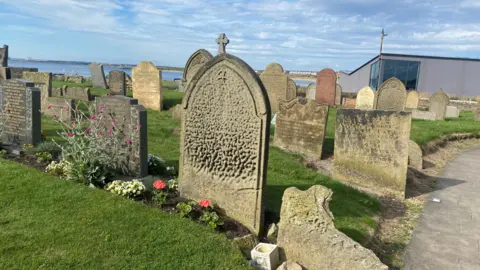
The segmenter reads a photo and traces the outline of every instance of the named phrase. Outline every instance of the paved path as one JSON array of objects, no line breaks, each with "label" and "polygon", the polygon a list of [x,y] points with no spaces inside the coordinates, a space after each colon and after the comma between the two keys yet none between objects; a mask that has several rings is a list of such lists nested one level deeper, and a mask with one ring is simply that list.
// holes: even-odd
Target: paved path
[{"label": "paved path", "polygon": [[[435,187],[436,191],[431,193],[428,201],[426,202],[417,226],[409,243],[405,257],[405,269],[449,269],[459,270],[464,269],[480,269],[480,147],[461,154],[453,161],[448,163],[443,174],[437,181]],[[440,203],[432,201],[433,197],[440,199]]]}]

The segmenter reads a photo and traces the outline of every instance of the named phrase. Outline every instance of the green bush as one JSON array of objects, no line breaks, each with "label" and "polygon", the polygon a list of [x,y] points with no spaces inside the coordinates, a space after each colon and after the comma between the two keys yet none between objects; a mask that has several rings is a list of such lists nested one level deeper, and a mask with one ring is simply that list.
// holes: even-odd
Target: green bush
[{"label": "green bush", "polygon": [[61,149],[55,142],[51,141],[45,141],[35,146],[37,147],[28,150],[29,153],[37,155],[35,154],[40,153],[49,153],[52,155],[52,159],[55,159],[59,157],[61,153],[62,150]]}]

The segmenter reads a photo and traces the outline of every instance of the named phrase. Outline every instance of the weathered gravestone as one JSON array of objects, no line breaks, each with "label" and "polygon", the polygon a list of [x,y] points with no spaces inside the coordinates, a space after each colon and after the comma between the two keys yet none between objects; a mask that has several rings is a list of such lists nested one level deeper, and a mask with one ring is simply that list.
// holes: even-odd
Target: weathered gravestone
[{"label": "weathered gravestone", "polygon": [[429,111],[431,112],[435,112],[436,114],[436,120],[444,120],[445,118],[447,106],[449,105],[449,97],[444,93],[442,89],[440,89],[430,97],[429,102]]},{"label": "weathered gravestone", "polygon": [[480,107],[478,107],[473,110],[475,120],[479,121],[480,119]]},{"label": "weathered gravestone", "polygon": [[374,110],[374,111],[339,109],[337,113],[334,156],[333,177],[338,180],[370,189],[375,192],[386,194],[391,194],[400,198],[404,198],[408,160],[409,141],[411,124],[411,114],[407,112],[385,111]]},{"label": "weathered gravestone", "polygon": [[172,119],[176,120],[181,121],[182,117],[183,109],[181,104],[177,104],[177,105],[171,108],[170,110],[172,113]]},{"label": "weathered gravestone", "polygon": [[[10,70],[6,72],[7,76],[6,79],[20,79],[20,81],[23,77],[23,72],[38,72],[38,68],[33,68],[15,67],[7,67],[9,68],[4,68]],[[4,72],[0,72],[1,73],[3,73]]]},{"label": "weathered gravestone", "polygon": [[317,158],[321,158],[323,144],[329,109],[328,105],[322,105],[318,104],[314,101],[301,98],[295,99],[288,101],[284,101],[280,103],[279,110],[276,122],[276,126],[274,140],[274,144],[279,147],[291,151],[303,154],[309,157]]},{"label": "weathered gravestone", "polygon": [[147,112],[143,106],[138,104],[138,100],[124,96],[110,96],[96,97],[95,102],[96,107],[99,111],[103,111],[105,121],[109,121],[113,118],[115,128],[118,132],[117,136],[121,136],[121,141],[131,140],[131,144],[129,147],[130,154],[124,164],[125,172],[126,173],[135,177],[144,177],[148,175],[148,161],[147,132]]},{"label": "weathered gravestone", "polygon": [[396,78],[390,78],[383,83],[380,87],[377,93],[375,104],[375,109],[378,110],[404,111],[405,109],[406,99],[407,95],[405,87],[401,81]]},{"label": "weathered gravestone", "polygon": [[306,98],[311,100],[315,100],[316,90],[316,85],[314,84],[310,84],[307,86],[306,93]]},{"label": "weathered gravestone", "polygon": [[284,72],[283,68],[280,64],[276,63],[271,63],[266,67],[265,71],[261,73],[260,78],[268,93],[268,97],[270,102],[272,114],[278,111],[279,100],[287,100],[288,77]]},{"label": "weathered gravestone", "polygon": [[237,220],[254,232],[261,233],[264,213],[263,197],[267,168],[270,121],[270,110],[267,93],[256,73],[243,60],[228,54],[220,54],[201,67],[189,84],[182,105],[184,110],[181,133],[181,150],[179,187],[181,196],[197,200],[209,199],[218,206],[228,216]]},{"label": "weathered gravestone", "polygon": [[412,119],[426,120],[431,121],[435,121],[436,119],[436,112],[425,111],[417,110],[412,110]]},{"label": "weathered gravestone", "polygon": [[85,79],[83,76],[68,76],[64,78],[65,83],[66,82],[79,83],[84,83]]},{"label": "weathered gravestone", "polygon": [[126,76],[125,72],[116,70],[114,70],[109,72],[109,89],[112,94],[117,95],[121,95],[126,96]]},{"label": "weathered gravestone", "polygon": [[46,72],[23,72],[23,79],[35,83],[35,87],[39,88],[41,92],[41,106],[42,110],[46,107],[47,98],[52,96],[52,73]]},{"label": "weathered gravestone", "polygon": [[41,114],[40,109],[41,103],[40,90],[33,87],[35,85],[30,82],[19,80],[8,80],[0,85],[0,109],[7,114],[3,129],[1,141],[14,147],[20,148],[25,144],[31,144],[35,145],[41,142]]},{"label": "weathered gravestone", "polygon": [[48,97],[45,102],[45,107],[42,107],[42,112],[44,115],[56,118],[62,121],[69,121],[74,117],[75,103],[73,99],[67,99],[59,97]]},{"label": "weathered gravestone", "polygon": [[107,83],[106,82],[104,70],[102,65],[94,62],[89,65],[89,69],[91,74],[93,87],[96,88],[108,89]]},{"label": "weathered gravestone", "polygon": [[52,96],[56,97],[63,96],[63,88],[61,87],[59,88],[52,88]]},{"label": "weathered gravestone", "polygon": [[408,162],[408,166],[417,170],[422,170],[423,168],[423,155],[420,146],[413,141],[409,139],[409,147]]},{"label": "weathered gravestone", "polygon": [[446,114],[445,117],[452,118],[458,118],[459,116],[460,111],[457,107],[453,106],[447,106],[446,110]]},{"label": "weathered gravestone", "polygon": [[342,97],[342,89],[341,85],[337,84],[336,83],[335,98],[335,105],[341,105]]},{"label": "weathered gravestone", "polygon": [[153,63],[144,61],[142,62],[132,69],[132,83],[133,97],[138,100],[140,104],[141,104],[146,108],[160,111],[163,107],[162,102],[163,102],[162,85],[162,77],[161,72]]},{"label": "weathered gravestone", "polygon": [[287,81],[287,85],[286,100],[290,100],[296,98],[297,94],[297,86],[294,81],[290,78],[288,77]]},{"label": "weathered gravestone", "polygon": [[90,92],[90,88],[86,88],[74,87],[63,86],[62,88],[63,96],[67,98],[77,99],[80,100],[85,101],[89,101],[93,100],[92,96]]},{"label": "weathered gravestone", "polygon": [[355,108],[357,109],[366,110],[373,110],[374,107],[375,95],[374,91],[368,86],[364,87],[359,91],[357,95]]},{"label": "weathered gravestone", "polygon": [[297,86],[297,97],[306,97],[306,93],[307,87],[305,86]]},{"label": "weathered gravestone", "polygon": [[327,104],[330,106],[335,106],[336,90],[336,81],[337,77],[336,72],[329,68],[321,70],[317,75],[315,100],[319,104]]},{"label": "weathered gravestone", "polygon": [[355,109],[356,107],[356,99],[352,98],[345,98],[347,97],[343,98],[342,107],[348,109]]},{"label": "weathered gravestone", "polygon": [[195,52],[190,56],[185,65],[183,75],[182,77],[183,87],[185,90],[188,85],[188,82],[192,79],[196,72],[207,62],[213,58],[212,54],[207,51],[203,49],[200,49]]},{"label": "weathered gravestone", "polygon": [[406,106],[405,104],[406,109],[410,111],[418,108],[419,102],[419,96],[417,91],[410,91],[407,95],[406,102]]},{"label": "weathered gravestone", "polygon": [[4,45],[3,48],[0,48],[0,67],[8,67],[8,45]]}]

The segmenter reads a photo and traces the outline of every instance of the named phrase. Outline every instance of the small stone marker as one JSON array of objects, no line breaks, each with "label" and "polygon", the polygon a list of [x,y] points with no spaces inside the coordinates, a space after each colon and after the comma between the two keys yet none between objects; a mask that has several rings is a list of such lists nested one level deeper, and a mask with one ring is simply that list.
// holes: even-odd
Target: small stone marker
[{"label": "small stone marker", "polygon": [[283,68],[280,64],[276,63],[271,63],[266,67],[264,72],[261,73],[260,78],[268,93],[268,96],[270,103],[272,114],[277,112],[278,108],[279,100],[287,100],[288,77],[284,72]]},{"label": "small stone marker", "polygon": [[229,43],[230,42],[225,33],[223,33],[219,35],[220,36],[216,39],[216,43],[219,45],[218,54],[218,55],[226,53],[226,47]]},{"label": "small stone marker", "polygon": [[35,87],[39,88],[41,92],[41,108],[42,110],[47,107],[46,106],[48,97],[52,97],[52,73],[46,72],[23,72],[23,79],[35,83]]},{"label": "small stone marker", "polygon": [[409,142],[408,166],[413,168],[417,170],[422,170],[423,168],[423,155],[420,146],[410,139]]},{"label": "small stone marker", "polygon": [[356,99],[350,98],[343,98],[343,103],[342,107],[346,109],[355,109],[356,107]]},{"label": "small stone marker", "polygon": [[64,81],[66,82],[79,83],[84,83],[85,79],[83,76],[69,76],[65,77]]},{"label": "small stone marker", "polygon": [[3,48],[0,48],[0,67],[8,67],[8,45],[4,45]]},{"label": "small stone marker", "polygon": [[315,96],[317,104],[327,104],[330,106],[335,106],[336,90],[336,81],[337,77],[336,72],[329,68],[321,70],[317,75],[316,90],[316,96]]},{"label": "small stone marker", "polygon": [[404,111],[405,109],[406,99],[407,95],[405,87],[401,81],[396,78],[390,78],[383,83],[380,87],[377,93],[376,102],[376,107],[375,105],[376,110]]},{"label": "small stone marker", "polygon": [[329,106],[318,104],[314,101],[301,98],[295,99],[288,101],[283,101],[280,106],[276,122],[276,126],[274,140],[274,144],[279,147],[291,151],[303,154],[308,157],[321,158],[324,139],[328,115]]},{"label": "small stone marker", "polygon": [[184,111],[182,122],[179,190],[182,197],[198,200],[209,199],[230,217],[238,221],[257,234],[262,231],[264,211],[263,196],[267,167],[270,124],[270,111],[267,93],[255,72],[243,60],[228,54],[220,54],[205,64],[196,74],[189,84],[182,104]]},{"label": "small stone marker", "polygon": [[391,194],[403,199],[405,196],[406,178],[408,163],[408,156],[411,121],[411,114],[407,112],[385,111],[374,110],[374,111],[341,109],[337,111],[333,173],[333,178],[345,182],[354,184],[384,194]]},{"label": "small stone marker", "polygon": [[63,121],[68,121],[72,119],[74,115],[75,103],[73,99],[67,99],[59,97],[48,97],[46,100],[45,107],[42,107],[42,113],[47,116],[54,117]]},{"label": "small stone marker", "polygon": [[188,85],[188,83],[193,77],[198,70],[207,62],[213,58],[213,56],[207,51],[203,49],[200,49],[193,53],[189,58],[185,65],[182,80],[185,90]]},{"label": "small stone marker", "polygon": [[[115,119],[115,128],[121,130],[121,136],[125,136],[125,141],[130,138],[126,136],[132,133],[132,130],[139,130],[131,140],[132,144],[130,149],[131,153],[126,163],[127,164],[126,168],[129,175],[136,177],[144,177],[148,175],[148,161],[147,132],[147,112],[143,106],[138,104],[138,100],[124,96],[117,95],[119,96],[109,96],[97,97],[95,101],[96,108]],[[112,118],[105,118],[106,121],[110,121]]]},{"label": "small stone marker", "polygon": [[315,100],[316,90],[316,85],[314,84],[310,84],[307,86],[306,93],[306,98],[311,100]]},{"label": "small stone marker", "polygon": [[410,91],[407,95],[406,103],[405,108],[410,111],[418,108],[419,102],[419,95],[417,91]]},{"label": "small stone marker", "polygon": [[104,70],[102,65],[94,62],[89,65],[89,69],[92,77],[92,83],[94,88],[97,88],[108,89],[107,83],[106,82]]},{"label": "small stone marker", "polygon": [[117,95],[121,95],[126,96],[126,76],[125,72],[116,70],[114,70],[109,72],[109,89],[112,94]]},{"label": "small stone marker", "polygon": [[146,108],[155,110],[160,111],[163,107],[162,102],[163,104],[162,77],[161,72],[153,63],[144,61],[142,62],[132,69],[132,83],[133,97],[141,104]]},{"label": "small stone marker", "polygon": [[40,91],[38,88],[34,88],[34,83],[21,80],[9,80],[0,85],[0,109],[7,113],[7,119],[4,128],[3,135],[1,139],[4,143],[12,145],[16,148],[20,148],[25,144],[31,144],[35,145],[41,142],[41,114],[40,110],[41,102]]},{"label": "small stone marker", "polygon": [[429,111],[431,112],[435,112],[436,114],[436,120],[444,120],[445,118],[447,106],[449,105],[449,97],[444,93],[442,89],[440,89],[430,97],[429,102]]},{"label": "small stone marker", "polygon": [[295,83],[292,79],[288,77],[287,82],[287,87],[286,100],[290,100],[296,98],[297,94],[297,87]]},{"label": "small stone marker", "polygon": [[359,91],[357,95],[355,108],[357,109],[366,110],[373,110],[374,106],[375,98],[375,94],[373,90],[368,86],[367,86],[365,87],[364,87]]},{"label": "small stone marker", "polygon": [[453,118],[458,118],[459,116],[459,112],[460,112],[458,108],[454,106],[447,106],[446,111],[446,116],[444,117]]},{"label": "small stone marker", "polygon": [[417,110],[413,110],[412,113],[412,119],[426,120],[431,121],[435,121],[436,119],[436,112],[425,111]]},{"label": "small stone marker", "polygon": [[86,88],[74,87],[63,86],[62,88],[63,96],[67,98],[76,99],[78,99],[84,101],[89,101],[93,100],[92,96],[90,92],[90,88]]},{"label": "small stone marker", "polygon": [[341,105],[342,97],[342,90],[343,92],[341,85],[337,84],[336,83],[335,98],[335,105]]},{"label": "small stone marker", "polygon": [[22,80],[23,78],[23,72],[38,72],[38,68],[33,68],[15,67],[8,67],[9,70],[8,75],[9,73],[9,77],[5,79],[17,79]]}]

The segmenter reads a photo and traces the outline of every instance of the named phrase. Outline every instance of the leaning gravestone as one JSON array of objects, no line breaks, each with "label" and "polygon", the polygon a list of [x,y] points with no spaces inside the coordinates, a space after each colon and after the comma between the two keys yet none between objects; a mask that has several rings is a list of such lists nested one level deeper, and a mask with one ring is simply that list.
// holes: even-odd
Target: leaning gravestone
[{"label": "leaning gravestone", "polygon": [[4,45],[3,48],[0,48],[0,67],[8,67],[8,45]]},{"label": "leaning gravestone", "polygon": [[143,61],[132,69],[132,85],[133,97],[138,100],[138,102],[147,108],[159,111],[163,109],[162,78],[161,71],[154,65],[150,62]]},{"label": "leaning gravestone", "polygon": [[[113,118],[114,120],[115,128],[118,132],[118,136],[122,136],[121,141],[131,140],[131,145],[129,148],[130,154],[126,163],[126,173],[135,177],[144,177],[148,175],[148,161],[147,132],[147,112],[143,106],[138,104],[138,100],[124,96],[111,96],[97,97],[95,101],[96,108],[105,115],[109,115],[111,117],[105,117],[105,121],[109,121]],[[133,132],[134,134],[133,138],[129,137]]]},{"label": "leaning gravestone", "polygon": [[369,189],[375,192],[386,194],[391,194],[400,198],[404,198],[408,160],[408,154],[411,123],[411,114],[407,112],[387,111],[376,110],[372,111],[339,109],[337,113],[333,174],[333,178]]},{"label": "leaning gravestone", "polygon": [[330,106],[334,106],[336,97],[336,82],[337,76],[335,72],[331,69],[326,68],[320,71],[317,75],[316,90],[315,99],[318,104],[327,104]]},{"label": "leaning gravestone", "polygon": [[45,107],[42,107],[42,114],[58,119],[62,121],[70,121],[74,117],[75,103],[73,99],[67,99],[59,97],[48,97],[45,102]]},{"label": "leaning gravestone", "polygon": [[182,79],[182,86],[185,90],[188,85],[188,82],[192,79],[196,72],[207,62],[213,58],[212,54],[207,51],[203,49],[200,49],[195,52],[190,56],[185,65],[183,74]]},{"label": "leaning gravestone", "polygon": [[406,109],[410,111],[413,110],[418,109],[419,101],[419,95],[417,91],[410,91],[407,95],[406,102],[406,106],[405,104]]},{"label": "leaning gravestone", "polygon": [[377,93],[375,109],[378,110],[403,111],[405,110],[406,99],[407,95],[405,87],[401,81],[396,78],[390,78],[383,83],[380,87]]},{"label": "leaning gravestone", "polygon": [[311,100],[315,100],[316,90],[316,85],[314,84],[310,84],[307,86],[306,93],[306,98]]},{"label": "leaning gravestone", "polygon": [[373,110],[374,107],[375,95],[374,91],[368,86],[366,86],[359,91],[357,95],[356,104],[355,108],[357,109],[366,110]]},{"label": "leaning gravestone", "polygon": [[320,158],[322,153],[323,142],[324,140],[329,108],[327,105],[322,105],[318,104],[314,101],[301,98],[281,102],[276,122],[276,126],[274,140],[274,144],[281,148],[306,155],[307,157]]},{"label": "leaning gravestone", "polygon": [[335,105],[341,105],[342,97],[342,89],[341,85],[337,84],[336,83],[335,98]]},{"label": "leaning gravestone", "polygon": [[290,100],[296,98],[297,94],[297,86],[294,81],[290,78],[288,78],[287,83],[287,87],[286,100]]},{"label": "leaning gravestone", "polygon": [[265,71],[261,73],[260,78],[268,93],[268,97],[270,102],[272,113],[274,113],[278,111],[279,100],[287,100],[288,77],[284,72],[283,68],[280,64],[276,63],[272,63],[266,66]]},{"label": "leaning gravestone", "polygon": [[10,80],[0,85],[0,109],[7,114],[3,129],[3,133],[1,141],[16,148],[20,148],[25,144],[30,144],[35,145],[41,142],[41,114],[40,109],[41,103],[40,90],[33,87],[34,83],[21,80]]},{"label": "leaning gravestone", "polygon": [[450,101],[448,96],[444,93],[442,89],[440,89],[430,97],[429,102],[430,106],[429,107],[429,111],[431,112],[435,112],[436,114],[436,120],[444,120],[445,118],[447,106],[448,106]]},{"label": "leaning gravestone", "polygon": [[126,76],[125,72],[116,70],[114,70],[109,72],[109,89],[112,94],[117,95],[121,95],[125,96],[126,94]]},{"label": "leaning gravestone", "polygon": [[96,88],[108,89],[107,83],[106,82],[104,70],[102,65],[94,62],[89,65],[89,69],[91,74],[93,87]]},{"label": "leaning gravestone", "polygon": [[46,72],[23,72],[23,79],[27,81],[30,81],[36,84],[35,87],[39,88],[41,92],[41,106],[42,110],[45,108],[48,97],[52,97],[52,73]]},{"label": "leaning gravestone", "polygon": [[183,100],[183,117],[181,133],[181,148],[179,188],[181,196],[196,200],[209,199],[230,217],[240,222],[255,233],[261,233],[263,225],[263,196],[266,179],[270,122],[270,110],[267,93],[256,73],[242,60],[226,53],[222,53],[203,65],[190,82]]}]

